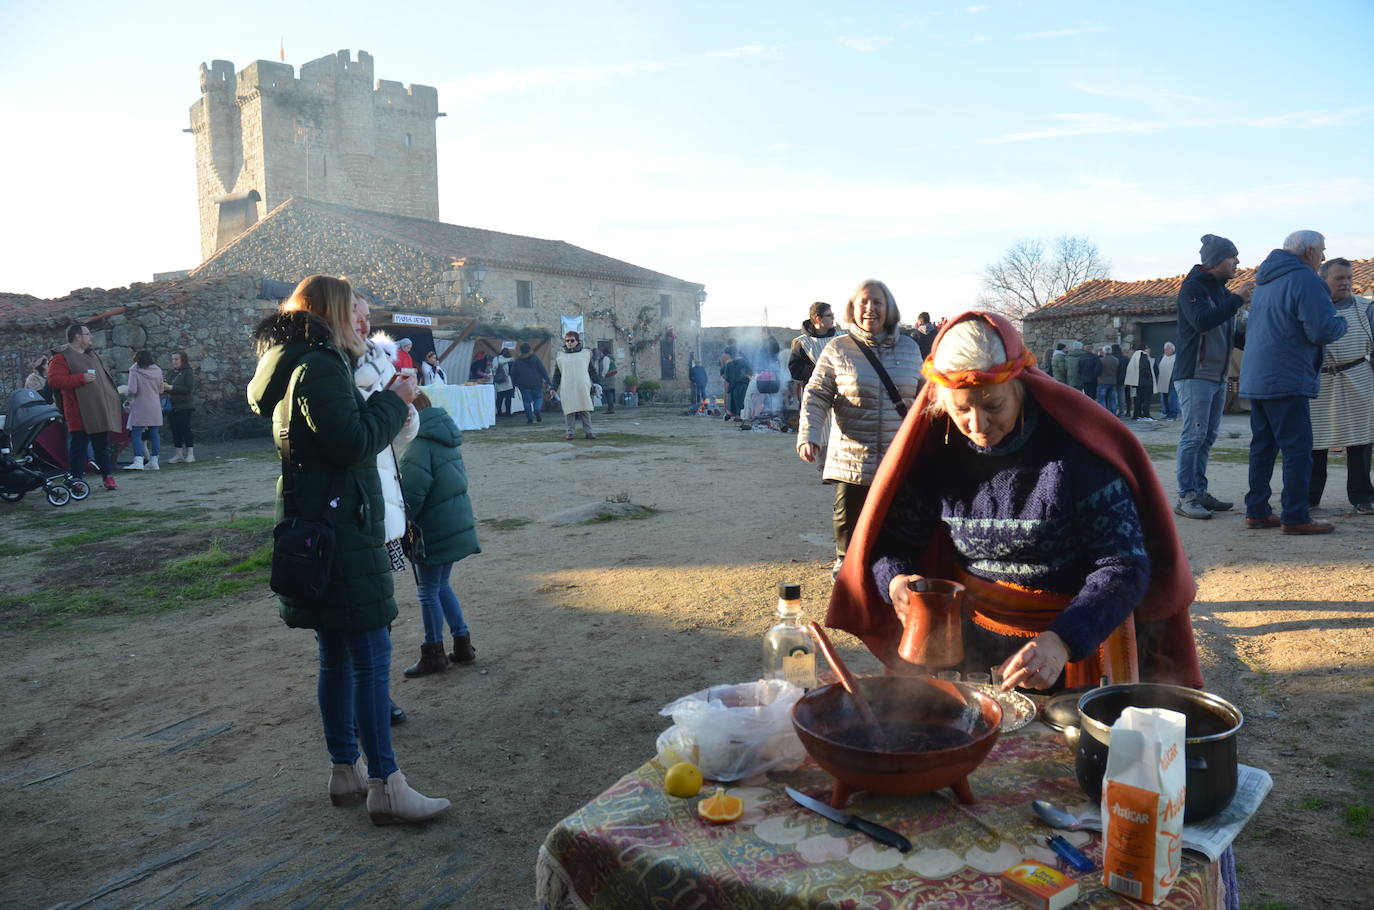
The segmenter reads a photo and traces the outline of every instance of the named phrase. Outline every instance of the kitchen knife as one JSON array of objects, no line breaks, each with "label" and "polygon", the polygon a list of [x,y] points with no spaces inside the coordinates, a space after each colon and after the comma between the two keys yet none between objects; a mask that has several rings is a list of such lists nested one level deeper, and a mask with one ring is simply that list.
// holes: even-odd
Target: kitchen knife
[{"label": "kitchen knife", "polygon": [[905,837],[890,829],[849,813],[838,810],[789,786],[785,791],[798,804],[840,825],[860,832],[880,842],[893,847],[904,853],[911,851],[912,845]]}]

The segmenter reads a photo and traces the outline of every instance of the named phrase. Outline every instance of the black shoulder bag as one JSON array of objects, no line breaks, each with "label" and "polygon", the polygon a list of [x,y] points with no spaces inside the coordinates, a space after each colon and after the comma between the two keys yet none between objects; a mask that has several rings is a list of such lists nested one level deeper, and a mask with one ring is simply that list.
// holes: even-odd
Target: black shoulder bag
[{"label": "black shoulder bag", "polygon": [[336,553],[335,523],[338,515],[342,484],[342,472],[331,468],[328,498],[318,520],[301,517],[298,510],[290,432],[297,375],[293,375],[283,403],[284,414],[280,431],[283,486],[284,518],[275,525],[270,587],[279,596],[304,601],[320,601],[328,586]]},{"label": "black shoulder bag", "polygon": [[905,419],[908,409],[889,374],[881,363],[872,349],[864,342],[857,337],[851,334],[850,337],[876,371],[899,415]]}]

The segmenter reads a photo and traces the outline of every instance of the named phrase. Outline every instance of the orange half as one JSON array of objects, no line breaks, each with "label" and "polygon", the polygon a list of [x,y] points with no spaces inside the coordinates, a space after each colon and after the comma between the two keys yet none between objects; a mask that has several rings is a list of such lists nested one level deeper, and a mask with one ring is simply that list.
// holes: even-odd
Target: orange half
[{"label": "orange half", "polygon": [[698,805],[698,814],[705,820],[715,824],[725,824],[738,820],[742,815],[744,810],[742,798],[726,795],[724,788],[717,788],[714,794],[701,800]]}]

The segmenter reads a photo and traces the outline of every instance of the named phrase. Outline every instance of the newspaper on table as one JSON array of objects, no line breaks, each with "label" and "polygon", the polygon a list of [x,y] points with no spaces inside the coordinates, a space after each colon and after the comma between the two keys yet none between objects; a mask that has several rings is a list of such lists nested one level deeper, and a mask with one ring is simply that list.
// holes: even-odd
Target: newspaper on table
[{"label": "newspaper on table", "polygon": [[[1273,786],[1272,776],[1264,770],[1241,764],[1238,767],[1238,780],[1236,795],[1226,809],[1211,818],[1184,826],[1182,834],[1184,848],[1202,853],[1212,862],[1216,862],[1255,813]],[[1074,814],[1083,828],[1100,832],[1103,828],[1099,804],[1087,803],[1075,809]]]}]

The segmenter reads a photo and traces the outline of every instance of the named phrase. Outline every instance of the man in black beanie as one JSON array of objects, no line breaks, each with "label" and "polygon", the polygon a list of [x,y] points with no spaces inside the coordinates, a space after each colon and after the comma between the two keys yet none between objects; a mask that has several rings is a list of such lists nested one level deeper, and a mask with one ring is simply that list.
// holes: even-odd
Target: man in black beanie
[{"label": "man in black beanie", "polygon": [[1182,516],[1197,519],[1211,519],[1211,512],[1230,510],[1234,503],[1218,500],[1208,492],[1206,470],[1211,447],[1216,439],[1225,400],[1225,380],[1233,344],[1236,312],[1249,302],[1255,282],[1249,281],[1234,294],[1226,288],[1227,282],[1235,277],[1239,259],[1237,247],[1229,239],[1209,233],[1201,237],[1200,264],[1193,266],[1183,282],[1178,297],[1178,340],[1173,379],[1180,403],[1182,431],[1176,454],[1179,499],[1173,511]]}]

